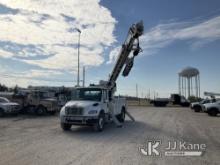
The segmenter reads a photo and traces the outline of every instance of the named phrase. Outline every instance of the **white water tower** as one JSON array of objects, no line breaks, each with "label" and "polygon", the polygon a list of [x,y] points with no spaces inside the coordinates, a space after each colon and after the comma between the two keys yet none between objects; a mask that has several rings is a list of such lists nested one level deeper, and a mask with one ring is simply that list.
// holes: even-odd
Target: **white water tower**
[{"label": "white water tower", "polygon": [[183,69],[178,73],[179,77],[179,94],[185,96],[186,98],[190,96],[194,96],[198,98],[200,97],[200,74],[198,69],[191,67],[187,67]]}]

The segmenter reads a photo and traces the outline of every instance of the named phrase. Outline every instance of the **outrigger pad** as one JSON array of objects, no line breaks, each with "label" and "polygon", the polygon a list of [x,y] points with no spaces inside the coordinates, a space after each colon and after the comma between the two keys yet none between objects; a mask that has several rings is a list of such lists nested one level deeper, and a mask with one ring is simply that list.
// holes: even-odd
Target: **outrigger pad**
[{"label": "outrigger pad", "polygon": [[126,110],[125,111],[125,112],[130,119],[134,122],[135,122],[135,120],[133,116]]},{"label": "outrigger pad", "polygon": [[115,123],[117,127],[122,127],[122,125],[115,116],[116,115],[112,115],[113,122]]}]

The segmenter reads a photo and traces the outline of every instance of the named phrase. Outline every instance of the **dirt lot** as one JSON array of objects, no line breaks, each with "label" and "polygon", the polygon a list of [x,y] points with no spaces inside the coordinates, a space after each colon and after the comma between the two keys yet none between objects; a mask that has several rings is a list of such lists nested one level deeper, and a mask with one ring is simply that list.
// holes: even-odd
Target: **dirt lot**
[{"label": "dirt lot", "polygon": [[[195,165],[208,164],[217,165],[220,161],[220,117],[210,117],[203,113],[195,113],[187,108],[169,108],[137,107],[129,107],[129,110],[136,119],[135,123],[127,120],[122,128],[116,128],[114,124],[106,125],[104,132],[99,133],[95,132],[89,127],[84,127],[74,126],[70,132],[63,132],[59,125],[59,120],[57,116],[48,116],[42,117],[26,116],[10,117],[0,118],[0,164],[3,165],[60,165],[83,164],[107,165],[110,164],[118,165],[122,164],[126,165],[149,164],[153,165],[160,164],[185,164],[187,165],[191,164]],[[166,157],[163,155],[160,157],[151,157],[140,154],[139,149],[146,141],[151,139],[161,139],[163,146],[169,141],[174,140],[179,141],[183,140],[189,143],[203,143],[207,145],[205,152],[202,157]],[[159,151],[163,152],[163,148]]]}]

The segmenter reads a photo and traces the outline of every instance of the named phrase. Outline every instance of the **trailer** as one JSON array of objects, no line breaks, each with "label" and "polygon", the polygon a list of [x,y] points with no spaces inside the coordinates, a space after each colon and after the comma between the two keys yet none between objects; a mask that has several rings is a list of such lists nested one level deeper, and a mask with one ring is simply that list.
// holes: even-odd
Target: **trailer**
[{"label": "trailer", "polygon": [[190,103],[185,97],[178,94],[171,94],[170,98],[157,98],[153,100],[150,101],[150,103],[154,105],[156,107],[165,107],[169,104],[175,105],[179,105],[183,107],[189,107],[190,105]]}]

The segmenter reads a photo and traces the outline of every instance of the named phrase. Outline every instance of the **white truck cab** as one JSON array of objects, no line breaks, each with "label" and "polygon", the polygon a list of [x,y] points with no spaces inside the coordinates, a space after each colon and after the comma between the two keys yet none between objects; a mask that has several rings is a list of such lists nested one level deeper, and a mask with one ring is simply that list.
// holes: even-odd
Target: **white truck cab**
[{"label": "white truck cab", "polygon": [[219,112],[220,114],[220,101],[217,101],[213,103],[208,103],[203,105],[203,111],[207,112],[210,116],[217,116],[218,114]]},{"label": "white truck cab", "polygon": [[60,114],[61,126],[63,130],[68,130],[70,129],[72,125],[87,125],[94,126],[95,130],[100,131],[102,131],[106,122],[112,121],[112,115],[114,115],[121,122],[123,122],[125,118],[126,105],[126,101],[125,98],[113,97],[111,93],[107,88],[101,87],[95,87],[97,86],[91,87],[81,87],[75,89],[72,95],[72,100],[66,103],[61,109]]}]

